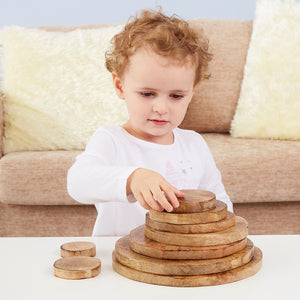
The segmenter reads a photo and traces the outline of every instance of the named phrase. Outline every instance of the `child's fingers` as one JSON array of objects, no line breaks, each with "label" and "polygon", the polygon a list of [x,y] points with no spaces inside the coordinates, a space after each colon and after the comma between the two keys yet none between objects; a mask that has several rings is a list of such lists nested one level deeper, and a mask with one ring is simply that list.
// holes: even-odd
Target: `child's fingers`
[{"label": "child's fingers", "polygon": [[157,201],[166,211],[171,212],[173,210],[173,206],[172,205],[167,199],[164,193],[166,192],[164,191],[163,191],[159,188],[152,192],[154,197]]},{"label": "child's fingers", "polygon": [[143,196],[140,192],[134,192],[133,194],[135,198],[144,209],[148,210],[152,209],[151,208],[145,200]]},{"label": "child's fingers", "polygon": [[180,197],[184,196],[184,194],[174,187],[168,185],[163,188],[163,189],[168,202],[173,206],[171,207],[177,208],[179,206],[179,202],[177,198],[177,196]]},{"label": "child's fingers", "polygon": [[164,208],[160,205],[161,204],[154,199],[157,199],[153,197],[156,197],[149,191],[147,191],[143,193],[143,197],[146,203],[153,209],[158,211],[162,211],[163,209]]},{"label": "child's fingers", "polygon": [[175,188],[175,194],[178,198],[179,197],[183,198],[185,195],[183,192]]},{"label": "child's fingers", "polygon": [[139,203],[144,209],[149,210],[151,209],[151,205],[150,207],[149,204],[144,200],[143,196],[140,196],[138,200],[137,196],[136,198]]}]

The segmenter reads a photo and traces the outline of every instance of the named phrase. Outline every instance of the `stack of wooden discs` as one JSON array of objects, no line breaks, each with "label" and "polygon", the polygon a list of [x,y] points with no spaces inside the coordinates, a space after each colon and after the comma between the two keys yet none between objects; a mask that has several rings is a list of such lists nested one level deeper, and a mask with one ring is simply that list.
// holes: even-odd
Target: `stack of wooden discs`
[{"label": "stack of wooden discs", "polygon": [[226,203],[216,200],[214,193],[197,190],[183,190],[185,197],[179,198],[180,206],[170,213],[151,210],[146,215],[146,224],[136,228],[128,235],[123,237],[116,242],[113,254],[113,267],[115,271],[124,276],[134,280],[153,284],[182,287],[187,286],[205,286],[223,284],[243,279],[253,275],[259,270],[262,264],[262,252],[247,238],[248,232],[248,225],[245,219],[227,211]]},{"label": "stack of wooden discs", "polygon": [[53,266],[54,268],[54,275],[61,278],[68,279],[80,279],[91,278],[96,276],[100,273],[101,267],[101,262],[99,258],[94,257],[96,253],[96,247],[94,243],[90,242],[80,241],[75,242],[71,242],[61,245],[60,251],[62,258],[56,260]]}]

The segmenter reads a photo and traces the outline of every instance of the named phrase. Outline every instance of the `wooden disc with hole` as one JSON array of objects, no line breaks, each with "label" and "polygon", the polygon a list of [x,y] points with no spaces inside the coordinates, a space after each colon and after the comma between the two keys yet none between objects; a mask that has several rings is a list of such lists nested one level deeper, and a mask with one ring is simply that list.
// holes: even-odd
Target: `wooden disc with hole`
[{"label": "wooden disc with hole", "polygon": [[258,247],[254,247],[254,254],[252,259],[249,263],[237,268],[223,272],[214,274],[196,275],[177,276],[171,275],[161,275],[155,274],[139,271],[121,264],[116,258],[115,252],[114,251],[112,257],[113,259],[113,269],[118,273],[123,276],[136,281],[152,284],[168,286],[181,287],[211,286],[223,284],[237,281],[249,277],[253,275],[259,271],[262,265],[262,253]]},{"label": "wooden disc with hole", "polygon": [[232,243],[243,239],[247,237],[248,233],[248,224],[246,220],[242,217],[236,216],[236,221],[235,226],[229,228],[223,231],[211,233],[195,234],[186,234],[166,232],[158,231],[154,230],[147,226],[145,226],[145,233],[146,237],[150,239],[161,243],[174,245],[187,246],[209,246]]},{"label": "wooden disc with hole", "polygon": [[162,275],[196,275],[218,273],[242,266],[247,263],[252,259],[254,248],[253,244],[249,239],[245,248],[233,254],[221,258],[213,259],[189,260],[167,260],[150,257],[139,254],[131,250],[130,245],[130,240],[129,236],[125,236],[117,241],[115,247],[115,254],[118,261],[122,264],[134,269],[145,272]]},{"label": "wooden disc with hole", "polygon": [[203,233],[216,232],[224,230],[235,225],[235,216],[232,212],[227,212],[226,218],[217,222],[204,223],[194,224],[173,224],[162,222],[155,221],[150,219],[149,213],[146,214],[146,225],[150,227],[155,230],[162,231],[172,232],[177,233],[194,234],[199,233]]},{"label": "wooden disc with hole", "polygon": [[144,225],[134,228],[130,233],[130,247],[134,252],[151,257],[163,259],[183,259],[187,260],[194,259],[207,259],[218,258],[230,255],[245,248],[247,243],[247,238],[233,243],[212,246],[194,247],[170,245],[157,242],[149,239],[145,236],[144,231]]},{"label": "wooden disc with hole", "polygon": [[176,213],[162,212],[154,210],[149,210],[150,219],[160,222],[175,224],[194,224],[205,223],[216,222],[225,219],[227,215],[227,205],[223,202],[216,200],[216,208],[207,211],[196,213]]},{"label": "wooden disc with hole", "polygon": [[68,279],[82,279],[89,278],[97,276],[100,272],[101,268],[101,263],[100,259],[94,257],[80,256],[73,256],[69,257],[64,257],[55,261],[54,265],[54,275],[61,278]]},{"label": "wooden disc with hole", "polygon": [[91,242],[81,241],[74,241],[76,242],[71,242],[63,244],[60,249],[61,255],[62,257],[77,256],[88,256],[92,257],[96,255],[96,246],[95,244]]},{"label": "wooden disc with hole", "polygon": [[179,197],[178,199],[179,203],[179,207],[178,208],[174,208],[171,213],[193,213],[200,212],[212,209],[214,209],[216,205],[216,198],[214,193],[207,191],[194,189],[191,189],[187,190],[180,190],[186,195],[183,197]]}]

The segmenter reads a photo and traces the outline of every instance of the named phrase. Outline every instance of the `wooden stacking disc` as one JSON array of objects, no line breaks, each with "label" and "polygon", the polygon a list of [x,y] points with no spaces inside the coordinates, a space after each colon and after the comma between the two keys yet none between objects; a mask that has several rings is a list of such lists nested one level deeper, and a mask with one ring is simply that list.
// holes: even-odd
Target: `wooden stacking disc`
[{"label": "wooden stacking disc", "polygon": [[117,241],[115,247],[115,254],[118,261],[122,264],[134,269],[145,272],[162,275],[194,275],[218,273],[242,266],[247,263],[252,259],[254,248],[253,244],[249,239],[245,248],[240,251],[228,256],[222,258],[201,260],[167,260],[154,258],[138,254],[130,249],[130,240],[129,236],[125,236]]},{"label": "wooden stacking disc", "polygon": [[179,204],[180,204],[178,208],[174,208],[172,212],[173,213],[185,213],[200,212],[212,209],[214,209],[216,205],[216,198],[214,193],[208,191],[192,189],[190,190],[180,190],[186,195],[182,198],[178,198]]},{"label": "wooden stacking disc", "polygon": [[93,257],[81,256],[73,256],[69,257],[64,257],[55,261],[54,266],[54,275],[61,278],[68,279],[82,279],[89,278],[97,276],[100,272],[101,266],[101,261],[97,258]]},{"label": "wooden stacking disc", "polygon": [[75,242],[71,242],[61,245],[61,256],[63,257],[76,256],[88,256],[92,257],[96,255],[96,246],[95,244],[91,242],[81,241],[77,241]]},{"label": "wooden stacking disc", "polygon": [[205,223],[193,224],[174,224],[166,223],[155,221],[150,219],[149,213],[146,214],[146,225],[150,227],[155,230],[162,231],[190,234],[215,232],[224,230],[235,225],[235,216],[232,212],[227,212],[226,218],[220,221],[216,222]]},{"label": "wooden stacking disc", "polygon": [[175,224],[196,224],[203,223],[216,222],[226,218],[227,212],[227,205],[223,202],[216,200],[216,208],[211,210],[206,211],[197,213],[173,213],[156,211],[151,209],[149,212],[150,216],[150,219],[160,222]]},{"label": "wooden stacking disc", "polygon": [[230,255],[246,247],[247,242],[247,238],[233,243],[213,246],[195,247],[180,246],[164,244],[151,240],[146,237],[144,233],[144,227],[143,225],[136,228],[130,232],[130,246],[132,250],[140,254],[156,258],[165,259],[184,259],[188,260],[193,259],[207,259],[218,258]]},{"label": "wooden stacking disc", "polygon": [[262,263],[262,253],[258,247],[254,247],[254,254],[252,259],[249,263],[237,268],[223,272],[214,274],[196,275],[177,276],[171,275],[161,275],[143,272],[134,269],[121,264],[116,258],[114,251],[113,253],[113,269],[120,274],[130,279],[146,283],[159,285],[179,287],[186,287],[207,286],[218,285],[237,281],[251,276],[258,272],[261,267]]},{"label": "wooden stacking disc", "polygon": [[236,222],[235,226],[229,228],[223,231],[211,233],[195,234],[186,234],[166,232],[158,231],[154,230],[147,226],[145,226],[145,235],[150,239],[162,243],[174,245],[185,246],[209,246],[232,243],[243,239],[247,237],[248,233],[248,224],[246,220],[241,217],[236,216]]}]

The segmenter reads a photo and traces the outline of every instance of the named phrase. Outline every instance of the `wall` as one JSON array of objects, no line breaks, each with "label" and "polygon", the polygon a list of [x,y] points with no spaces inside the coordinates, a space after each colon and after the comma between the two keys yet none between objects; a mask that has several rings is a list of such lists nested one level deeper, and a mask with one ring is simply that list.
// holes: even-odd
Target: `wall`
[{"label": "wall", "polygon": [[0,28],[7,25],[33,26],[44,25],[76,25],[98,23],[111,23],[124,22],[137,11],[143,8],[155,8],[160,4],[168,14],[177,14],[185,19],[198,18],[242,19],[253,19],[255,11],[255,0],[125,0],[59,0],[48,0],[44,1],[38,0],[0,0],[0,9],[1,13],[0,24]]}]

